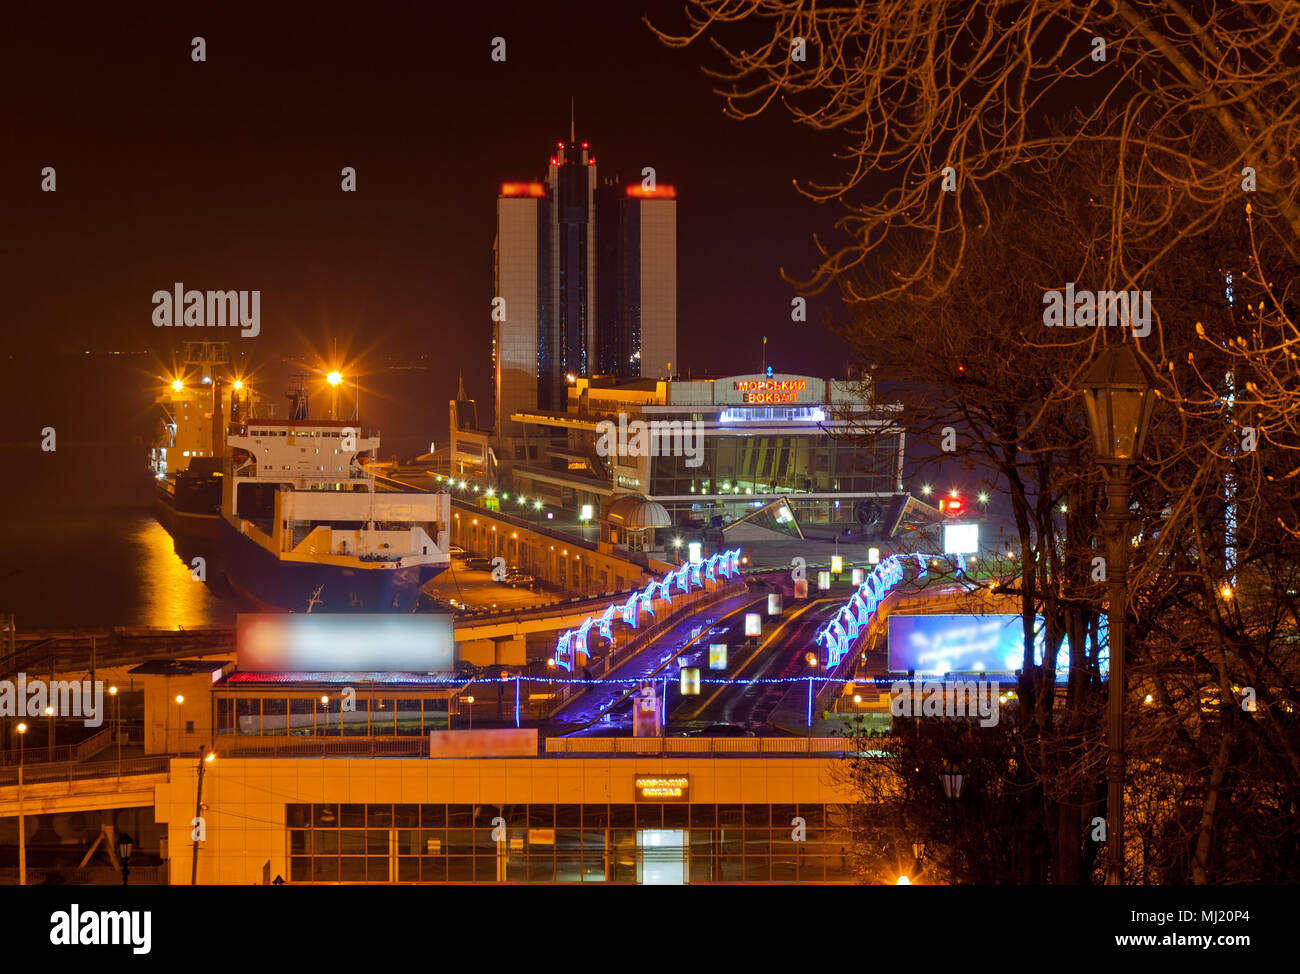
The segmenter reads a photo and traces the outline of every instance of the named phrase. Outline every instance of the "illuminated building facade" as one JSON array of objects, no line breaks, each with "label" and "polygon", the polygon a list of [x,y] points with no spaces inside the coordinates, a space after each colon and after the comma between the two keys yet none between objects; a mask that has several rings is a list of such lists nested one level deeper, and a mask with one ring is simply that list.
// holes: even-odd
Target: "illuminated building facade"
[{"label": "illuminated building facade", "polygon": [[[713,883],[840,883],[853,881],[844,808],[854,797],[833,781],[839,756],[757,754],[663,757],[561,755],[505,758],[234,757],[221,753],[206,769],[203,797],[207,807],[207,837],[198,851],[198,884],[248,885],[281,878],[291,884],[523,883],[686,884]],[[167,783],[157,787],[156,814],[177,853],[168,863],[171,883],[189,883],[193,855],[194,761],[176,759]]]},{"label": "illuminated building facade", "polygon": [[[531,461],[513,466],[514,489],[561,506],[599,505],[618,493],[639,494],[664,506],[679,527],[720,526],[753,517],[778,500],[775,521],[788,511],[803,523],[856,523],[866,507],[878,516],[900,497],[905,440],[897,405],[864,403],[859,383],[779,373],[747,374],[701,379],[578,379],[571,385],[566,411],[526,411],[511,417],[521,427]],[[656,424],[662,431],[656,446],[637,441],[637,428]]]}]

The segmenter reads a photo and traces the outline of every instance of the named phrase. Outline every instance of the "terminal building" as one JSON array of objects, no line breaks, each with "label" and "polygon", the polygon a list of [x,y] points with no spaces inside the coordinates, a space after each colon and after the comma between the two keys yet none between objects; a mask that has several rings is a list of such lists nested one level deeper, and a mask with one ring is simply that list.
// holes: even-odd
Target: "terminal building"
[{"label": "terminal building", "polygon": [[577,379],[570,385],[567,410],[518,413],[512,417],[537,460],[512,466],[514,488],[569,508],[591,504],[597,510],[618,494],[637,494],[664,507],[675,526],[682,528],[727,526],[774,504],[777,521],[787,511],[798,524],[848,524],[877,520],[901,493],[905,434],[899,423],[899,406],[864,403],[858,383],[779,373],[770,376],[749,374],[697,379]]}]

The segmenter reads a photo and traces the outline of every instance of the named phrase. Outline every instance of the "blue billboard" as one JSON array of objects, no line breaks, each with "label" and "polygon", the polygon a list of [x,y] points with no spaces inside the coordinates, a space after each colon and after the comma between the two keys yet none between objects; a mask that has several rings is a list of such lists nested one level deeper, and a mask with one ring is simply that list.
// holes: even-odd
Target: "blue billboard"
[{"label": "blue billboard", "polygon": [[[888,668],[890,673],[914,672],[921,675],[942,675],[947,673],[1000,675],[1011,676],[1023,666],[1023,638],[1022,617],[1018,614],[907,615],[891,614],[888,618]],[[1068,641],[1063,640],[1057,659],[1057,680],[1066,679],[1069,658]],[[1035,659],[1041,662],[1044,646],[1044,619],[1036,617]]]}]

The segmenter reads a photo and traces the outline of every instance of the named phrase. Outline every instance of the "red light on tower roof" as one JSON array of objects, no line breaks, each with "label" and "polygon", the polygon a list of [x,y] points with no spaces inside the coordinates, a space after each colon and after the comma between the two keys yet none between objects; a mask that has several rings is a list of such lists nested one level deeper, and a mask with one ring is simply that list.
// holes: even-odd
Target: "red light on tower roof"
[{"label": "red light on tower roof", "polygon": [[587,142],[582,142],[581,146],[584,150],[589,148],[589,146]]},{"label": "red light on tower roof", "polygon": [[540,198],[546,195],[546,186],[539,182],[511,182],[501,184],[501,197],[523,197]]},{"label": "red light on tower roof", "polygon": [[633,184],[626,187],[626,195],[631,198],[664,199],[676,199],[675,189],[672,185],[660,184],[653,190],[645,189],[641,184]]}]

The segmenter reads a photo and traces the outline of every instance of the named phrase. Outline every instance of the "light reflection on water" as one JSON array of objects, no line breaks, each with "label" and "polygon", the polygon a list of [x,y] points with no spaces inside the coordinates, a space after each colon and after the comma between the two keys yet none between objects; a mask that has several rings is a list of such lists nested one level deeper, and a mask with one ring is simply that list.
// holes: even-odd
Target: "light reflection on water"
[{"label": "light reflection on water", "polygon": [[219,567],[203,549],[189,549],[187,545],[175,542],[166,529],[151,517],[139,521],[130,535],[130,542],[139,554],[131,562],[137,578],[139,624],[174,628],[233,623],[234,609],[223,602],[206,583],[194,578],[193,560],[197,557],[205,558],[204,571],[207,579],[219,578]]}]

